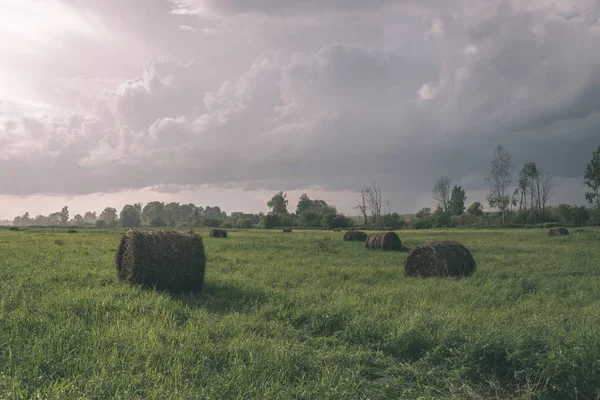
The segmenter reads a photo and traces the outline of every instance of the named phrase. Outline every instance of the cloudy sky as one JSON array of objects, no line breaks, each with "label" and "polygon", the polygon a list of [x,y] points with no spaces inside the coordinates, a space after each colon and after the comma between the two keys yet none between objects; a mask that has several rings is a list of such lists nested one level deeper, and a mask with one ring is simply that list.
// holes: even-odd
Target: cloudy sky
[{"label": "cloudy sky", "polygon": [[48,214],[68,203],[72,213],[158,199],[220,206],[227,211],[265,211],[265,202],[275,191],[286,190],[293,206],[302,191],[337,205],[342,212],[352,213],[358,191],[376,180],[395,211],[406,214],[432,204],[431,188],[442,174],[467,189],[468,203],[485,198],[484,178],[496,144],[503,144],[513,156],[515,177],[524,162],[535,161],[541,169],[553,175],[557,184],[552,202],[584,203],[583,169],[600,142],[600,0],[27,0],[0,0],[0,219],[25,213]]}]

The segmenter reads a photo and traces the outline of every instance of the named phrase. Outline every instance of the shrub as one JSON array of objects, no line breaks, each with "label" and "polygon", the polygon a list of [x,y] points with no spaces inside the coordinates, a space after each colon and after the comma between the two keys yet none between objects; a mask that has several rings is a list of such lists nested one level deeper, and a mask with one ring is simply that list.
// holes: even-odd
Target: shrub
[{"label": "shrub", "polygon": [[218,227],[221,223],[221,221],[215,218],[207,218],[203,221],[203,225],[207,227]]},{"label": "shrub", "polygon": [[549,229],[550,228],[559,227],[560,225],[559,223],[555,222],[547,222],[539,225],[537,225],[541,228]]},{"label": "shrub", "polygon": [[434,227],[435,222],[435,218],[431,216],[427,217],[425,217],[414,219],[416,220],[411,221],[411,228],[414,229],[430,229]]},{"label": "shrub", "polygon": [[249,219],[241,219],[237,221],[236,226],[237,228],[242,229],[249,229],[252,227],[251,223]]},{"label": "shrub", "polygon": [[593,226],[600,226],[600,207],[596,207],[589,210],[589,218],[588,225]]},{"label": "shrub", "polygon": [[329,214],[325,214],[322,218],[321,222],[321,226],[326,229],[342,228],[346,228],[351,226],[352,221],[344,215],[340,214],[335,214],[331,213]]},{"label": "shrub", "polygon": [[156,217],[150,221],[150,226],[153,227],[163,227],[167,226],[167,221],[166,223],[165,219],[160,216],[159,216],[157,217]]}]

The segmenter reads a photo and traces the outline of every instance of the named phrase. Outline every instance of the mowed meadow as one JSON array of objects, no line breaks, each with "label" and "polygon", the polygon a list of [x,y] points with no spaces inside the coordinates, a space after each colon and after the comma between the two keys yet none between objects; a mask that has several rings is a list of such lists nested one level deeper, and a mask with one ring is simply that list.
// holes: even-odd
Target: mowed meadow
[{"label": "mowed meadow", "polygon": [[136,399],[514,399],[597,399],[600,393],[600,230],[591,228],[572,229],[567,237],[549,237],[543,229],[396,231],[408,249],[430,240],[455,239],[471,250],[479,269],[469,278],[409,278],[404,276],[405,252],[367,251],[362,243],[342,242],[343,231],[229,231],[229,238],[208,238],[208,231],[201,231],[208,259],[203,292],[178,295],[130,286],[118,280],[114,259],[122,231],[83,230],[70,234],[60,230],[0,231],[0,399]]}]

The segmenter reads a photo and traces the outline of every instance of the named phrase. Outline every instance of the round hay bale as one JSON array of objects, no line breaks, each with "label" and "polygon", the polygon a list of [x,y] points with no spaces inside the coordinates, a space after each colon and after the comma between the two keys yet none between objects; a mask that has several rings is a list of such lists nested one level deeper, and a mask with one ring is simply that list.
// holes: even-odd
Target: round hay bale
[{"label": "round hay bale", "polygon": [[402,250],[402,244],[400,239],[395,232],[381,232],[379,233],[374,233],[368,236],[365,243],[365,248],[370,249],[400,251]]},{"label": "round hay bale", "polygon": [[437,276],[441,277],[456,276],[469,276],[476,270],[476,264],[470,251],[460,243],[453,241],[438,241],[428,243],[415,247],[409,252],[405,261],[405,276],[420,276],[424,277]]},{"label": "round hay bale", "polygon": [[343,241],[354,241],[365,242],[367,239],[367,235],[365,232],[357,231],[346,231],[345,235],[344,233]]},{"label": "round hay bale", "polygon": [[209,237],[220,238],[227,238],[227,231],[220,229],[212,229],[209,233]]},{"label": "round hay bale", "polygon": [[292,228],[288,227],[284,227],[286,228],[283,228],[283,233],[292,233]]},{"label": "round hay bale", "polygon": [[554,227],[550,229],[548,233],[549,236],[562,236],[569,235],[569,232],[567,228],[563,227]]},{"label": "round hay bale", "polygon": [[145,286],[173,292],[190,291],[199,291],[202,287],[206,262],[205,252],[202,238],[194,233],[177,232],[160,230],[156,231],[127,230],[123,235],[116,256],[116,264],[119,278],[132,284],[139,284]]}]

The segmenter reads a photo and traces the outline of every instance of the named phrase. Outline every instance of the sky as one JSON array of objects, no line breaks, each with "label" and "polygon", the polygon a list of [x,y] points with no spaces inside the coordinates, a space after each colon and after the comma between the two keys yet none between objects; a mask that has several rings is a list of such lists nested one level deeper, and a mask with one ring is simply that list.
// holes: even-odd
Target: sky
[{"label": "sky", "polygon": [[439,176],[447,176],[467,191],[467,202],[484,201],[487,190],[484,182],[496,145],[501,144],[512,154],[514,182],[523,163],[533,160],[543,172],[552,174],[556,185],[551,203],[585,204],[582,174],[600,140],[600,0],[165,0],[0,0],[0,220],[23,214],[48,214],[68,205],[72,214],[156,200],[219,206],[227,211],[266,212],[266,201],[279,190],[287,191],[292,211],[301,193],[335,204],[340,212],[353,214],[359,191],[376,181],[394,212],[409,213],[434,204],[430,192]]}]

